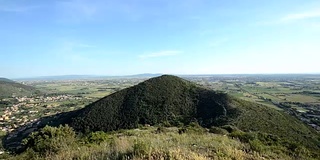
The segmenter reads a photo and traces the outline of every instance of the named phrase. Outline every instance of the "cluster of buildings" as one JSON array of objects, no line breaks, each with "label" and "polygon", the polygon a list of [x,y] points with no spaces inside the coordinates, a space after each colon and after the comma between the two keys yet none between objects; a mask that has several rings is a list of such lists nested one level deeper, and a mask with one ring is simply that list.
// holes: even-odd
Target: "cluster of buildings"
[{"label": "cluster of buildings", "polygon": [[22,102],[37,103],[37,102],[41,103],[50,102],[55,102],[69,100],[77,100],[82,98],[80,97],[76,97],[72,95],[59,95],[55,96],[45,96],[29,97],[16,97],[17,101],[21,103]]},{"label": "cluster of buildings", "polygon": [[[40,114],[42,114],[37,107],[47,106],[46,108],[52,107],[54,105],[44,105],[47,103],[57,102],[61,102],[69,100],[77,100],[81,99],[81,97],[77,97],[70,95],[58,95],[56,96],[48,96],[26,97],[15,97],[11,100],[14,104],[11,106],[6,108],[2,115],[0,115],[0,131],[9,132],[11,132],[19,127],[35,122],[37,119],[37,117],[44,116]],[[46,115],[48,114],[43,114]]]}]

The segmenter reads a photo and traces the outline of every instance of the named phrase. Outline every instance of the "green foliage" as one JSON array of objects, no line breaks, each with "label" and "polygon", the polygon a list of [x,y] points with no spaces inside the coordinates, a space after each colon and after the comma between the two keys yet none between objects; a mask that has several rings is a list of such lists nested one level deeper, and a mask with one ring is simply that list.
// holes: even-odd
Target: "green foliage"
[{"label": "green foliage", "polygon": [[195,119],[203,126],[210,126],[215,123],[224,123],[227,119],[226,112],[230,113],[230,118],[234,108],[230,108],[228,105],[228,95],[209,90],[199,87],[192,83],[177,77],[165,75],[160,77],[150,79],[133,87],[119,91],[92,104],[80,111],[70,124],[73,127],[77,130],[83,130],[85,127],[92,131],[109,131],[130,128],[135,128],[139,126],[139,124],[147,124],[154,125],[162,123],[166,127],[174,125],[175,126],[182,126],[182,124],[188,124]]},{"label": "green foliage", "polygon": [[159,126],[155,132],[156,133],[166,133],[167,131],[167,129],[165,127],[161,126],[160,127]]},{"label": "green foliage", "polygon": [[[319,159],[319,157],[308,149],[296,143],[289,143],[273,135],[256,132],[246,133],[238,130],[229,135],[233,137],[200,132],[185,132],[185,134],[178,134],[176,128],[172,127],[168,128],[162,128],[167,131],[164,133],[154,133],[155,127],[150,127],[145,130],[139,130],[135,129],[118,132],[109,133],[99,132],[91,133],[85,136],[72,136],[75,140],[71,143],[58,141],[60,146],[59,151],[53,152],[54,151],[39,152],[35,150],[35,146],[29,147],[26,151],[19,155],[15,156],[4,155],[3,158],[18,160],[30,159],[31,160],[36,159],[40,160],[45,159]],[[71,131],[61,126],[57,128],[51,127],[47,127],[39,132],[46,130],[45,135],[52,135],[60,130],[69,135]],[[41,142],[36,145],[42,145],[41,149],[45,149],[50,146],[55,147],[58,143],[52,143],[45,145]],[[184,128],[200,128],[201,126],[196,123],[193,123]],[[44,140],[42,136],[38,133],[38,138]],[[124,134],[125,132],[134,133],[129,135]],[[54,142],[49,137],[45,139]],[[57,139],[57,134],[52,138]],[[87,140],[91,138],[91,142]],[[58,135],[65,135],[60,133]]]},{"label": "green foliage", "polygon": [[312,129],[296,118],[281,111],[277,111],[271,108],[266,107],[258,104],[238,99],[235,99],[231,102],[240,109],[241,115],[233,119],[229,123],[246,132],[259,132],[268,134],[273,135],[285,140],[289,141],[294,142],[294,141],[313,150],[319,150],[318,144],[320,144],[319,138],[320,136],[316,131]]},{"label": "green foliage", "polygon": [[133,146],[133,153],[136,155],[140,156],[144,155],[148,155],[148,154],[151,150],[150,146],[145,143],[146,142],[140,141],[136,141]]},{"label": "green foliage", "polygon": [[272,150],[276,150],[283,153],[283,154],[287,154],[299,159],[307,159],[307,157],[320,157],[320,155],[318,151],[311,148],[307,148],[304,146],[300,144],[295,141],[290,141],[286,139],[280,138],[278,136],[270,134],[258,132],[250,132],[234,131],[236,132],[232,132],[229,136],[234,138],[238,138],[241,142],[248,143],[250,146],[250,150],[255,151],[260,153],[264,153],[267,151]]},{"label": "green foliage", "polygon": [[211,127],[209,130],[210,133],[219,134],[223,135],[227,135],[229,132],[225,129],[218,127]]},{"label": "green foliage", "polygon": [[256,135],[252,133],[247,133],[239,130],[239,131],[232,132],[229,136],[234,138],[238,138],[241,142],[245,142],[247,143],[251,140],[253,140],[257,137],[255,137]]},{"label": "green foliage", "polygon": [[21,96],[29,96],[33,94],[39,94],[39,91],[36,90],[36,88],[29,86],[18,83],[8,79],[2,78],[0,78],[0,98],[2,98],[11,97],[12,95]]},{"label": "green foliage", "polygon": [[108,140],[109,138],[108,134],[104,132],[100,131],[96,131],[98,132],[92,132],[87,135],[85,139],[85,143],[89,143],[87,144],[94,143],[99,144]]},{"label": "green foliage", "polygon": [[196,122],[191,122],[189,125],[185,126],[178,130],[180,131],[177,132],[181,133],[196,134],[204,134],[208,131],[206,129],[201,126]]},{"label": "green foliage", "polygon": [[67,126],[59,126],[58,128],[54,127],[47,126],[40,130],[41,131],[34,132],[25,139],[24,139],[23,143],[27,148],[31,149],[35,152],[37,152],[41,154],[42,155],[48,154],[57,153],[74,144],[76,140],[76,135],[72,128],[66,125]]},{"label": "green foliage", "polygon": [[[153,126],[162,124],[162,126],[186,126],[179,130],[179,133],[196,133],[205,134],[208,132],[203,127],[209,128],[213,126],[220,127],[219,132],[217,128],[211,131],[224,133],[223,128],[233,135],[246,143],[251,143],[256,150],[265,150],[261,147],[260,142],[265,145],[277,146],[278,141],[272,139],[273,135],[280,138],[285,141],[291,142],[295,141],[308,149],[315,151],[319,150],[318,144],[320,144],[319,134],[295,118],[287,114],[262,105],[238,99],[223,93],[217,92],[200,87],[195,84],[174,76],[165,75],[160,77],[150,79],[130,88],[125,89],[103,98],[89,105],[82,109],[67,113],[61,114],[56,119],[52,120],[51,125],[56,126],[60,124],[68,124],[78,131],[89,133],[93,131],[113,131],[121,129],[125,129],[136,128],[145,124]],[[99,143],[104,141],[104,136],[99,134],[91,141]],[[251,134],[251,132],[261,132],[270,136]],[[240,130],[244,131],[248,133],[240,132]]]},{"label": "green foliage", "polygon": [[240,130],[236,127],[231,125],[224,125],[219,128],[221,128],[226,130],[230,133],[237,131],[238,131]]},{"label": "green foliage", "polygon": [[0,151],[4,149],[2,143],[2,139],[5,137],[6,133],[7,132],[0,131]]}]

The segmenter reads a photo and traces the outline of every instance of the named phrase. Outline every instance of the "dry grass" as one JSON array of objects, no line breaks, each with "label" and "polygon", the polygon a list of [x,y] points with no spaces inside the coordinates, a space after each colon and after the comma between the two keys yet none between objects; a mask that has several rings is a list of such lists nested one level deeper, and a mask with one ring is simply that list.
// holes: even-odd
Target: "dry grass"
[{"label": "dry grass", "polygon": [[261,154],[254,152],[247,152],[248,146],[235,139],[226,136],[208,133],[187,133],[179,134],[176,128],[172,128],[166,129],[166,132],[162,133],[156,133],[156,127],[149,127],[144,130],[128,130],[109,135],[109,139],[99,144],[83,144],[79,143],[79,145],[74,147],[67,147],[63,150],[55,154],[50,154],[43,157],[38,157],[36,153],[28,151],[21,155],[14,157],[14,159],[41,159],[64,160],[74,159],[85,160],[123,159],[134,159],[138,160],[143,159],[156,160],[161,159],[165,160],[168,159],[181,160],[179,159],[194,160],[214,159],[223,160],[245,160],[250,159],[254,160],[259,159],[291,159],[283,155],[279,155],[272,152],[269,154]]}]

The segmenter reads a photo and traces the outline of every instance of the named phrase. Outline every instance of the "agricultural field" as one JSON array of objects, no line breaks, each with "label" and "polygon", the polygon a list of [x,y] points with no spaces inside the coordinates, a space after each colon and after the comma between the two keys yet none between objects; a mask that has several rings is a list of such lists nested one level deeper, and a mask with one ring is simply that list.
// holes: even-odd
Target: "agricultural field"
[{"label": "agricultural field", "polygon": [[280,110],[284,110],[290,114],[297,117],[306,123],[320,131],[320,75],[223,75],[217,76],[216,76],[188,77],[186,78],[196,82],[199,84],[212,89],[222,91],[245,100],[251,101],[271,107]]},{"label": "agricultural field", "polygon": [[69,94],[83,97],[92,98],[100,98],[125,88],[129,87],[142,81],[142,79],[105,79],[101,80],[76,80],[54,81],[43,81],[29,82],[25,82],[26,84],[31,85],[37,88],[46,92],[46,93],[57,94]]}]

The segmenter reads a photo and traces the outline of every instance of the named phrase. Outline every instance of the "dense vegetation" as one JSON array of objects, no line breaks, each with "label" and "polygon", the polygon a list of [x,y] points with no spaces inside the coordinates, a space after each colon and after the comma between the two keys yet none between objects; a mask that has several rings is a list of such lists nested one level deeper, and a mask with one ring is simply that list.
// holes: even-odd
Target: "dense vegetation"
[{"label": "dense vegetation", "polygon": [[[77,131],[85,134],[89,134],[96,131],[105,131],[107,132],[124,129],[131,129],[147,124],[151,125],[176,126],[187,126],[194,123],[199,124],[199,128],[191,129],[187,127],[183,127],[179,129],[179,133],[184,133],[189,130],[198,131],[204,130],[202,127],[210,128],[210,132],[217,133],[229,133],[233,137],[238,138],[242,141],[256,147],[256,150],[260,152],[267,150],[269,152],[274,148],[278,149],[285,154],[295,154],[297,149],[302,152],[303,156],[315,157],[319,157],[319,150],[320,138],[319,134],[295,118],[287,114],[262,105],[238,99],[223,93],[209,90],[177,77],[165,75],[164,76],[153,78],[127,89],[122,90],[93,103],[82,109],[75,111],[54,116],[52,119],[40,119],[42,127],[46,125],[57,126],[61,124],[67,124]],[[38,152],[36,146],[36,139],[44,133],[40,132],[33,133],[25,148],[33,148],[33,151]],[[28,134],[18,134],[17,137],[21,137]],[[54,144],[58,143],[53,141]]]},{"label": "dense vegetation", "polygon": [[19,96],[29,96],[33,94],[38,93],[38,91],[33,87],[21,84],[5,78],[0,78],[0,98],[4,98],[14,96],[12,95]]},{"label": "dense vegetation", "polygon": [[316,148],[319,143],[318,134],[301,122],[287,114],[264,106],[234,98],[226,94],[217,92],[203,88],[183,79],[173,76],[164,75],[163,76],[150,79],[133,87],[126,89],[104,98],[88,106],[79,112],[69,124],[77,130],[102,131],[109,131],[130,128],[136,128],[140,124],[148,124],[153,125],[163,123],[170,125],[177,126],[182,124],[186,125],[196,120],[200,125],[205,127],[216,126],[221,126],[229,124],[235,126],[244,131],[259,131],[271,134],[312,147]]},{"label": "dense vegetation", "polygon": [[280,159],[284,160],[299,159],[318,159],[309,150],[302,146],[297,145],[293,143],[284,141],[273,135],[262,133],[249,133],[243,132],[233,127],[233,130],[229,130],[231,126],[215,127],[208,130],[193,122],[189,125],[182,127],[165,127],[161,126],[155,127],[141,127],[138,129],[126,130],[122,130],[115,132],[91,132],[86,134],[76,135],[72,128],[68,126],[50,127],[48,126],[30,135],[23,143],[29,148],[23,153],[15,156],[11,156],[7,154],[0,155],[0,159],[4,158],[17,160],[32,159],[54,159],[58,160],[63,159],[86,159],[90,160],[109,159],[172,159],[176,160],[183,159],[228,159],[232,160],[251,159]]},{"label": "dense vegetation", "polygon": [[183,124],[187,124],[195,120],[199,121],[203,126],[210,126],[222,117],[227,117],[226,115],[230,110],[230,115],[234,113],[234,109],[229,107],[228,102],[228,96],[225,94],[207,90],[196,86],[196,85],[177,77],[165,75],[157,78],[153,78],[133,87],[117,92],[98,101],[88,106],[79,112],[79,113],[69,124],[77,130],[104,131],[109,131],[130,128],[136,128],[140,124],[148,124],[153,125],[161,123],[166,123],[174,125]]}]

